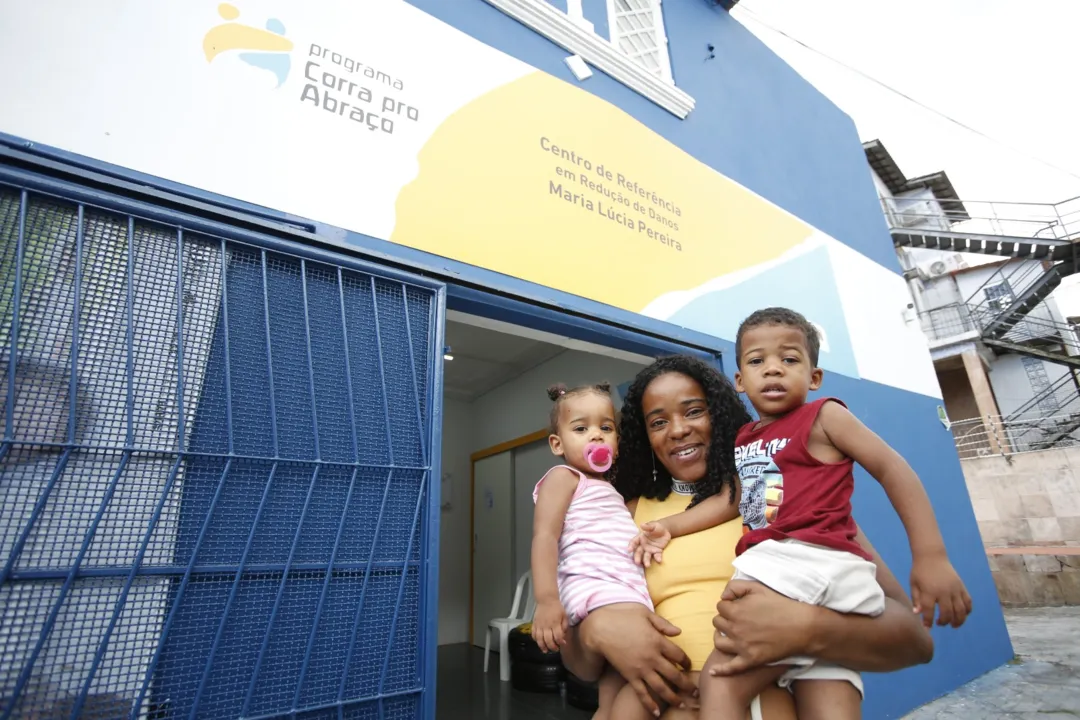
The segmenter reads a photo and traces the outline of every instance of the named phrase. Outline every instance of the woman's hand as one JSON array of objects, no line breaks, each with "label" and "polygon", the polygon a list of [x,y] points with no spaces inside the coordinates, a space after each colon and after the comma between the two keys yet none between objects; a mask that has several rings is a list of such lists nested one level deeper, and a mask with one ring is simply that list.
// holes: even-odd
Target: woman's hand
[{"label": "woman's hand", "polygon": [[532,623],[532,637],[543,652],[556,652],[566,643],[566,632],[568,628],[568,623],[562,603],[556,600],[538,603]]},{"label": "woman's hand", "polygon": [[715,630],[714,643],[718,651],[733,656],[730,660],[712,669],[711,675],[732,675],[795,655],[804,654],[810,642],[809,631],[813,626],[816,607],[790,599],[758,583],[735,580],[729,583],[717,605],[718,615],[712,620]]},{"label": "woman's hand", "polygon": [[633,687],[644,707],[656,716],[660,712],[653,695],[672,706],[678,707],[683,704],[678,692],[693,693],[697,688],[686,673],[690,666],[689,657],[667,637],[678,635],[681,631],[655,614],[642,609],[609,607],[592,612],[579,627],[582,644],[589,650],[603,655],[614,669]]}]

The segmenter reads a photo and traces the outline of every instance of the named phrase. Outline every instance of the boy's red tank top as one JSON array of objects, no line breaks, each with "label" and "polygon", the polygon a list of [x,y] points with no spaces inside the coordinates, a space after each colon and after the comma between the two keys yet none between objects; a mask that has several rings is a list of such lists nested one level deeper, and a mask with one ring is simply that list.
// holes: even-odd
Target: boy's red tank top
[{"label": "boy's red tank top", "polygon": [[800,407],[758,430],[753,422],[744,426],[737,435],[735,458],[742,486],[740,509],[744,524],[744,534],[737,545],[736,555],[763,541],[792,539],[853,553],[869,561],[871,557],[855,541],[857,530],[851,511],[851,496],[854,489],[853,462],[850,458],[832,464],[820,462],[808,452],[807,445],[811,430],[823,405],[827,402],[843,403],[835,398],[821,398]]}]

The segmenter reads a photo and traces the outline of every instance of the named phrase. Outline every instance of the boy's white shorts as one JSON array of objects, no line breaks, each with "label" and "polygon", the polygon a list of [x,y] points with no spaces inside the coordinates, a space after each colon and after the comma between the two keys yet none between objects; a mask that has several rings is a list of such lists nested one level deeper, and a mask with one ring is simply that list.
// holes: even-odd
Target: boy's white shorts
[{"label": "boy's white shorts", "polygon": [[[883,612],[885,604],[884,594],[876,579],[876,565],[850,553],[794,540],[766,540],[743,553],[733,563],[736,569],[733,580],[747,580],[759,582],[788,597],[806,603],[825,607],[838,612],[876,616]],[[853,670],[807,657],[791,657],[774,664],[795,666],[781,677],[777,684],[785,688],[795,680],[844,680],[849,682],[863,695],[863,685],[860,674]]]}]

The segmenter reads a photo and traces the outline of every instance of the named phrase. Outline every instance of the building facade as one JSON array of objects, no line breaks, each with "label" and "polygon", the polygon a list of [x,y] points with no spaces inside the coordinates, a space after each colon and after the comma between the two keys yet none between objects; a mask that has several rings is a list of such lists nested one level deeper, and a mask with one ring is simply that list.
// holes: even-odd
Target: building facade
[{"label": "building facade", "polygon": [[[9,513],[3,537],[2,610],[0,688],[6,714],[109,703],[137,715],[432,717],[436,671],[441,393],[445,313],[466,312],[648,356],[690,351],[734,374],[733,341],[738,322],[758,307],[784,304],[804,312],[822,331],[826,387],[912,463],[931,495],[951,556],[975,599],[976,612],[961,631],[935,630],[934,664],[867,680],[866,717],[894,717],[1008,660],[1012,654],[951,436],[937,419],[942,396],[922,332],[908,322],[910,299],[852,121],[715,3],[704,0],[432,0],[318,3],[110,2],[50,11],[40,3],[6,7],[0,25],[0,57],[10,67],[0,119],[0,169],[5,409],[0,500]],[[911,567],[906,537],[881,488],[860,471],[855,515],[899,578]]]},{"label": "building facade", "polygon": [[925,334],[961,458],[1004,452],[1014,453],[1075,444],[1080,426],[1080,381],[1076,377],[1078,348],[1075,327],[1059,309],[1056,296],[1061,279],[1075,272],[1071,244],[1080,228],[1065,204],[962,202],[944,171],[917,178],[906,178],[880,140],[863,143],[886,219],[893,232],[905,238],[917,233],[923,242],[897,247],[911,297],[907,320]]}]

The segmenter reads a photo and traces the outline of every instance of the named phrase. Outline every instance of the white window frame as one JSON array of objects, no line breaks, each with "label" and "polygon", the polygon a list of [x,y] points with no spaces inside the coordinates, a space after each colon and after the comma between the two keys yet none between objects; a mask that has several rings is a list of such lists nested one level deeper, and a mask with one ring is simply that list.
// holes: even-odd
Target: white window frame
[{"label": "white window frame", "polygon": [[[655,36],[659,51],[659,60],[661,77],[669,83],[674,83],[670,59],[670,54],[663,17],[662,0],[651,0]],[[608,18],[609,40],[615,47],[619,49],[619,41],[617,33],[616,0],[606,0]]]},{"label": "white window frame", "polygon": [[[666,78],[653,73],[621,51],[610,39],[599,36],[591,28],[590,24],[571,17],[545,0],[484,0],[490,4],[570,52],[581,56],[586,62],[682,119],[690,113],[695,104],[694,98],[676,86],[671,79],[670,61],[659,0],[655,16],[665,41],[664,50],[661,54],[666,64]],[[610,11],[612,2],[609,0],[609,27],[614,33],[614,16]],[[581,7],[576,2],[573,7]]]}]

